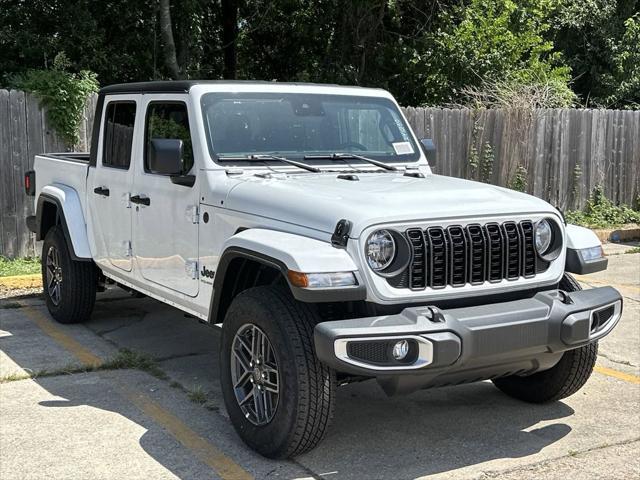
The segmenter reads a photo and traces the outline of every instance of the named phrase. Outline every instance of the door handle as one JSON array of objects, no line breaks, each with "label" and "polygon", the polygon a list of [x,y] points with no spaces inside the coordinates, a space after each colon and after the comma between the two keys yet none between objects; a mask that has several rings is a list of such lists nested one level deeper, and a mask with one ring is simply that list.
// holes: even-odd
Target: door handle
[{"label": "door handle", "polygon": [[148,206],[150,205],[150,198],[146,197],[142,197],[139,195],[135,195],[130,197],[130,201],[133,203],[140,204]]},{"label": "door handle", "polygon": [[94,193],[99,195],[108,196],[110,195],[110,192],[108,188],[104,187],[97,187],[94,189]]}]

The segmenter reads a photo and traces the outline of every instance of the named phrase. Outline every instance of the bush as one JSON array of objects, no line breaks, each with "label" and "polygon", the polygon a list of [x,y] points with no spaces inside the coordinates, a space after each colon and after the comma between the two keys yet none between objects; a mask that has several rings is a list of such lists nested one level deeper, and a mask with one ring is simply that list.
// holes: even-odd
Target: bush
[{"label": "bush", "polygon": [[592,228],[603,228],[614,227],[634,223],[640,223],[640,211],[631,208],[625,205],[618,206],[605,197],[602,187],[596,187],[591,196],[584,211],[569,211],[565,213],[565,218],[568,223],[576,224]]},{"label": "bush", "polygon": [[17,88],[33,93],[37,96],[48,111],[47,115],[53,127],[69,146],[76,146],[79,140],[78,130],[83,117],[84,108],[88,96],[98,91],[98,84],[95,73],[83,69],[77,74],[67,71],[69,63],[65,55],[61,53],[55,57],[53,68],[49,70],[30,70],[25,73],[13,78],[12,84]]}]

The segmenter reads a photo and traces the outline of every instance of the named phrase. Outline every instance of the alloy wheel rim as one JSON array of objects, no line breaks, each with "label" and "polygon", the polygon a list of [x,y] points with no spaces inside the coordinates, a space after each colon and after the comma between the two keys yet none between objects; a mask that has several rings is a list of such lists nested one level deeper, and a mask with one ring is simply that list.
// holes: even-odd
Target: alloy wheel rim
[{"label": "alloy wheel rim", "polygon": [[261,426],[270,422],[275,415],[277,409],[279,396],[279,372],[274,350],[267,336],[260,328],[253,324],[245,324],[239,329],[234,337],[231,352],[231,377],[236,400],[246,419],[256,426]]},{"label": "alloy wheel rim", "polygon": [[54,246],[50,246],[47,252],[45,265],[46,269],[46,278],[48,294],[53,304],[57,306],[61,300],[61,290],[63,278],[58,249]]}]

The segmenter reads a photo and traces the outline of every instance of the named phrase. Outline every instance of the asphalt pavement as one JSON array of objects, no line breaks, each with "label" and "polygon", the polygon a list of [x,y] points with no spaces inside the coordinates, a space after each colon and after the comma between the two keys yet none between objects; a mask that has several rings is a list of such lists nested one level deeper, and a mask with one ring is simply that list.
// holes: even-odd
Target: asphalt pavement
[{"label": "asphalt pavement", "polygon": [[[324,442],[316,449],[291,461],[268,461],[245,447],[236,435],[226,414],[219,388],[218,345],[221,332],[177,310],[147,298],[135,298],[118,289],[100,296],[92,320],[84,325],[60,325],[51,320],[39,295],[0,299],[0,479],[76,478],[81,479],[208,479],[280,478],[285,479],[411,479],[416,478],[499,479],[619,479],[640,478],[640,254],[611,255],[609,271],[579,278],[586,288],[608,284],[620,288],[626,306],[621,322],[611,335],[601,342],[597,369],[585,387],[572,397],[550,405],[529,405],[504,396],[490,382],[422,391],[408,396],[388,398],[373,381],[340,387],[334,422]],[[121,369],[125,361],[136,363],[136,369]]]}]

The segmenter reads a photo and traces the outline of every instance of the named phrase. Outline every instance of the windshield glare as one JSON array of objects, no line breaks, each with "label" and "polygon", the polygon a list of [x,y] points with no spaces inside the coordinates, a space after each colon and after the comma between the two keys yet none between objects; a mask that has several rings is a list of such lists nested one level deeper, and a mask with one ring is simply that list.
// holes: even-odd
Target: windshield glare
[{"label": "windshield glare", "polygon": [[394,103],[386,98],[338,95],[265,93],[207,93],[202,98],[202,108],[208,144],[212,158],[217,158],[267,154],[284,156],[288,158],[302,158],[306,155],[319,155],[337,153],[352,153],[387,162],[403,162],[414,161],[419,158],[419,152],[407,126]]}]

